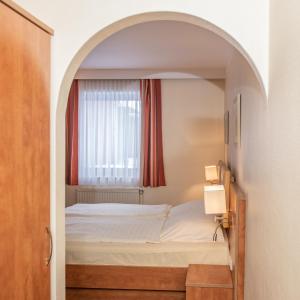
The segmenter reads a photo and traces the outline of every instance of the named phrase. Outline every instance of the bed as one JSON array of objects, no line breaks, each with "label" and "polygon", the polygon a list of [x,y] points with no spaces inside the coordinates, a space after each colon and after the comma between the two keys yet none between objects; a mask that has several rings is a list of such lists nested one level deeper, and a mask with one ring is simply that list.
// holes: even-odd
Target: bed
[{"label": "bed", "polygon": [[[83,205],[80,209],[72,208],[67,211],[67,227],[66,266],[66,292],[68,300],[81,299],[89,300],[108,299],[185,299],[185,282],[188,268],[190,264],[231,265],[234,286],[235,300],[243,300],[244,232],[245,221],[244,214],[245,205],[244,197],[236,184],[230,184],[230,172],[226,169],[223,174],[223,180],[226,190],[230,212],[231,226],[227,232],[218,232],[219,239],[217,243],[211,242],[211,226],[216,226],[209,221],[203,223],[207,234],[199,241],[191,240],[186,230],[182,240],[181,229],[174,232],[174,215],[172,218],[172,208],[166,206],[156,207],[151,207],[144,216],[138,206],[130,208],[130,212],[128,217],[125,207],[101,207],[98,212],[95,206],[91,209]],[[97,225],[94,220],[105,220],[106,230],[99,239],[97,227],[103,228],[102,221]],[[131,232],[131,219],[136,221],[142,232]],[[184,210],[180,209],[180,219],[184,214]],[[112,239],[110,233],[113,229],[115,234]],[[88,236],[84,235],[87,230],[91,232]],[[88,229],[94,227],[95,234]],[[206,218],[204,214],[201,220]],[[100,219],[99,212],[102,214]]]}]

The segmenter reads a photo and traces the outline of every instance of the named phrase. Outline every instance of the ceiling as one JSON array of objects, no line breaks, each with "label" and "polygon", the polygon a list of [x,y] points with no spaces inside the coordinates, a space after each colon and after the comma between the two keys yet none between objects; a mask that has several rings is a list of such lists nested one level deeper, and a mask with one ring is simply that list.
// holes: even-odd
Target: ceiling
[{"label": "ceiling", "polygon": [[130,27],[114,34],[96,47],[81,64],[80,69],[158,69],[163,70],[196,69],[203,68],[207,69],[214,68],[225,68],[232,54],[233,48],[228,42],[209,31],[193,25],[181,22],[169,21],[157,21],[140,24]]}]

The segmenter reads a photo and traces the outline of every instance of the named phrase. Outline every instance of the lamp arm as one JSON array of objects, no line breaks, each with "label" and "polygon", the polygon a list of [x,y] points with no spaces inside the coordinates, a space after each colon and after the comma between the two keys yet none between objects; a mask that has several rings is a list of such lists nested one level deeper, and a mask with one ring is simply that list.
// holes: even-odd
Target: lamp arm
[{"label": "lamp arm", "polygon": [[227,213],[225,213],[221,216],[215,216],[215,222],[220,223],[221,223],[222,227],[226,229],[227,228],[229,228],[229,214]]},{"label": "lamp arm", "polygon": [[216,227],[215,231],[213,235],[213,241],[216,242],[217,240],[217,231],[220,227],[221,229],[222,223],[222,221],[218,221],[218,225]]},{"label": "lamp arm", "polygon": [[223,221],[224,219],[224,217],[222,216],[215,216],[215,222],[218,222],[219,223]]}]

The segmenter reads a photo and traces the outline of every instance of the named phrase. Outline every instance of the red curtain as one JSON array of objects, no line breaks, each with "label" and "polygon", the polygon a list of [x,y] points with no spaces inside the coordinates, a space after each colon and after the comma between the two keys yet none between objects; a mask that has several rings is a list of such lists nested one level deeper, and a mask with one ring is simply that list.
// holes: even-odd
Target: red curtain
[{"label": "red curtain", "polygon": [[66,115],[66,184],[73,185],[78,185],[78,80],[74,80],[71,87],[69,94]]},{"label": "red curtain", "polygon": [[163,153],[162,132],[162,120],[161,97],[161,81],[157,79],[146,79],[141,81],[141,96],[143,104],[143,145],[144,149],[143,162],[143,186],[149,186],[153,187],[164,186],[166,185],[164,171]]}]

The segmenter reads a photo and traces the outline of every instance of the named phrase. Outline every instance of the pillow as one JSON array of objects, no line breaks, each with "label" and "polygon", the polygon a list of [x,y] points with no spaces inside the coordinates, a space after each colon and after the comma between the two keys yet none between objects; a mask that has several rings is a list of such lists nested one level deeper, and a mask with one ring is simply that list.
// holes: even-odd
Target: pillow
[{"label": "pillow", "polygon": [[[175,242],[211,242],[213,238],[213,235],[218,224],[214,220],[214,215],[205,215],[204,210],[204,205],[203,201],[196,200],[198,201],[192,201],[176,206],[171,209],[168,217],[165,223],[161,233],[161,241],[166,242],[174,241]],[[221,229],[218,229],[218,237],[217,241],[224,241],[224,237]]]},{"label": "pillow", "polygon": [[171,208],[169,214],[173,216],[180,215],[187,215],[195,217],[197,216],[198,217],[200,216],[204,218],[208,218],[211,219],[211,216],[205,214],[204,203],[204,201],[200,200],[194,200],[181,204],[177,205]]}]

